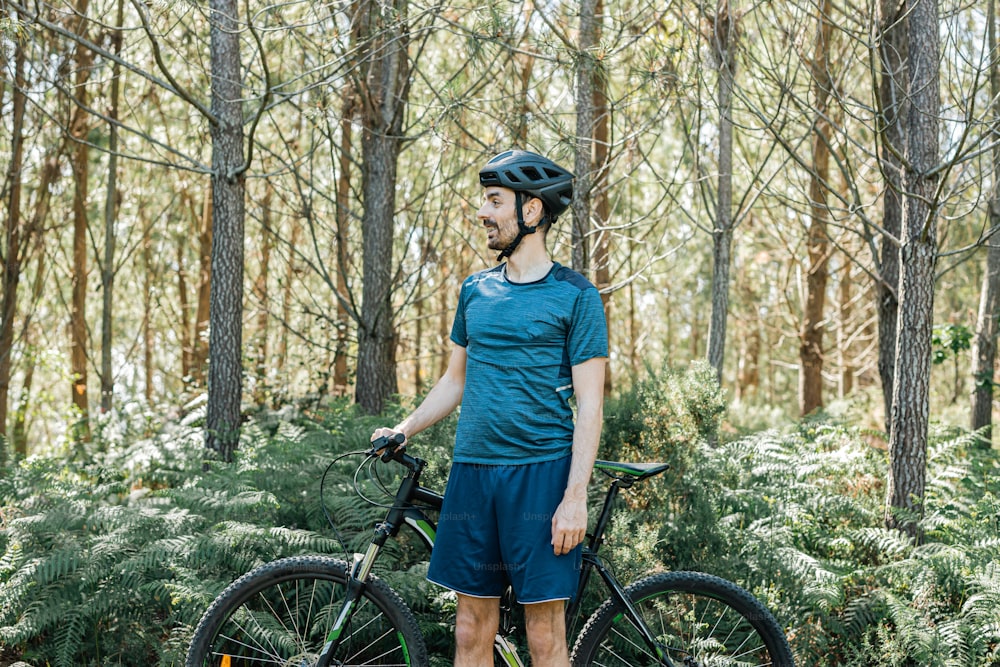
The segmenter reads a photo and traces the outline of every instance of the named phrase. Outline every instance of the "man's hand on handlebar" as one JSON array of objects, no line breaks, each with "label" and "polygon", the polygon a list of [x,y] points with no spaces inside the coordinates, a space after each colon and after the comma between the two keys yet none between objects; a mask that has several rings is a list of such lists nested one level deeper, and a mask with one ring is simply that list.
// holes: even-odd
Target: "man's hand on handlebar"
[{"label": "man's hand on handlebar", "polygon": [[405,452],[407,442],[405,434],[390,428],[379,428],[372,434],[371,439],[372,449],[371,454],[380,456],[382,462],[388,462],[396,456]]}]

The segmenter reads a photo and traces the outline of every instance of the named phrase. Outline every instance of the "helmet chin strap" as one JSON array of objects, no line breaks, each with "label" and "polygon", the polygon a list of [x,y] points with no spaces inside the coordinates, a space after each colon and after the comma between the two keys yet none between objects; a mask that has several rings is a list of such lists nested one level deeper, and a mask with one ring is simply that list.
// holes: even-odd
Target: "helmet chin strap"
[{"label": "helmet chin strap", "polygon": [[525,224],[523,216],[522,199],[522,193],[519,191],[515,191],[515,203],[518,226],[518,232],[512,242],[499,253],[496,259],[499,262],[508,257],[514,252],[522,240],[526,235],[534,233],[539,226],[530,227]]}]

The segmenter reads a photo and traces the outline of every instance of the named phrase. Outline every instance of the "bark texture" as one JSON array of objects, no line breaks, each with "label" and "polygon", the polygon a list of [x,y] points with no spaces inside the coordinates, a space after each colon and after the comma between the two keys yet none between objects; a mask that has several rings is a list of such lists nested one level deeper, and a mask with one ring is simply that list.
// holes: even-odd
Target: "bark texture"
[{"label": "bark texture", "polygon": [[891,422],[887,524],[914,536],[919,532],[916,518],[921,515],[925,488],[935,271],[937,253],[936,208],[938,178],[934,171],[938,161],[940,92],[939,65],[939,21],[937,0],[917,0],[908,9],[910,103],[906,116],[906,165],[903,177],[905,192],[901,253],[895,372]]},{"label": "bark texture", "polygon": [[357,111],[357,98],[353,84],[349,84],[344,88],[341,122],[341,144],[337,185],[336,232],[337,269],[336,273],[337,305],[337,326],[333,370],[332,391],[335,396],[347,395],[350,382],[348,363],[348,334],[351,318],[345,303],[349,289],[348,280],[349,262],[350,200],[353,156],[352,131]]},{"label": "bark texture", "polygon": [[592,175],[594,168],[594,132],[595,120],[594,97],[594,78],[597,71],[594,52],[597,45],[597,20],[595,16],[597,0],[580,0],[580,17],[575,76],[576,140],[574,167],[575,174],[572,207],[572,268],[587,276],[590,266],[589,239],[591,225]]},{"label": "bark texture", "polygon": [[[89,192],[89,146],[87,142],[90,129],[88,83],[93,62],[93,52],[81,45],[76,45],[76,72],[74,78],[74,94],[76,105],[71,122],[70,130],[75,146],[72,159],[72,168],[74,184],[73,209],[73,258],[70,330],[71,334],[71,391],[72,403],[77,413],[73,431],[73,441],[86,441],[90,440],[88,382],[88,361],[89,339],[87,325],[88,236],[89,226],[87,207]],[[88,10],[88,0],[80,0],[76,7],[79,19],[78,34],[85,35],[86,18]]]},{"label": "bark texture", "polygon": [[812,141],[812,170],[809,189],[810,219],[807,236],[808,270],[806,278],[806,300],[799,337],[800,341],[799,407],[801,415],[807,415],[823,407],[823,377],[824,355],[823,343],[826,314],[826,293],[829,271],[830,241],[828,237],[828,210],[827,197],[831,148],[831,128],[828,120],[830,92],[832,84],[829,55],[833,26],[830,16],[832,3],[828,0],[820,0],[817,13],[817,37],[811,69],[813,84],[813,102],[815,110]]},{"label": "bark texture", "polygon": [[[607,77],[599,69],[594,74],[593,89],[594,111],[594,181],[592,186],[594,215],[597,225],[597,233],[593,248],[593,269],[594,283],[601,293],[609,335],[616,330],[611,321],[611,310],[612,304],[608,289],[611,283],[611,235],[608,229],[611,217],[611,206],[608,183],[610,166],[610,133],[611,111],[608,104],[607,85]],[[598,18],[596,39],[599,44],[602,37],[601,25],[604,9],[603,0],[596,0],[595,12]],[[610,395],[613,388],[613,380],[612,369],[610,365],[605,371],[604,395]]]},{"label": "bark texture", "polygon": [[402,125],[409,89],[408,30],[406,24],[406,0],[396,0],[390,5],[363,0],[360,12],[362,44],[361,79],[359,83],[362,126],[362,186],[364,205],[362,220],[363,279],[361,317],[359,324],[356,400],[363,410],[372,414],[381,413],[387,398],[397,391],[396,364],[396,335],[392,302],[393,277],[395,273],[393,257],[393,220],[395,211],[396,171],[402,140]]},{"label": "bark texture", "polygon": [[[101,344],[101,412],[109,412],[113,406],[114,380],[112,352],[114,308],[115,256],[116,243],[115,224],[117,218],[119,193],[117,184],[118,160],[118,125],[120,90],[120,64],[116,62],[112,67],[111,95],[111,105],[108,113],[109,119],[108,128],[109,134],[108,177],[105,200],[105,222],[104,255],[102,271],[102,294],[103,298]],[[115,29],[111,31],[112,50],[116,55],[120,54],[122,43],[122,34],[121,27],[123,23],[124,0],[118,0],[117,4]]]},{"label": "bark texture", "polygon": [[902,227],[902,183],[901,168],[904,145],[903,127],[907,108],[908,70],[908,40],[906,18],[906,3],[898,0],[880,0],[878,53],[880,68],[878,96],[880,112],[877,116],[881,169],[886,185],[883,196],[883,214],[877,290],[878,341],[878,368],[881,381],[887,434],[891,431],[891,415],[893,394],[897,322],[900,250],[899,243]]},{"label": "bark texture", "polygon": [[713,236],[713,261],[711,294],[712,304],[707,357],[721,383],[725,356],[726,334],[729,305],[730,270],[733,238],[733,92],[735,80],[735,47],[733,43],[735,28],[727,0],[718,0],[711,33],[712,47],[718,62],[717,100],[719,111],[718,134],[719,140],[717,200]]},{"label": "bark texture", "polygon": [[[22,174],[24,150],[23,131],[26,106],[25,57],[23,45],[15,40],[14,69],[14,84],[12,92],[11,158],[8,166],[7,181],[10,185],[7,203],[7,217],[3,250],[2,301],[0,305],[0,435],[7,435],[8,409],[12,364],[14,321],[17,311],[18,290],[21,277],[22,248],[24,244],[21,212]],[[0,442],[0,470],[5,465],[7,456],[7,447]]]},{"label": "bark texture", "polygon": [[242,337],[245,199],[244,158],[244,138],[241,107],[241,68],[239,45],[238,3],[234,0],[210,0],[211,104],[213,119],[211,126],[212,152],[212,231],[209,350],[208,400],[206,422],[206,446],[229,462],[238,443],[241,416],[242,380]]}]

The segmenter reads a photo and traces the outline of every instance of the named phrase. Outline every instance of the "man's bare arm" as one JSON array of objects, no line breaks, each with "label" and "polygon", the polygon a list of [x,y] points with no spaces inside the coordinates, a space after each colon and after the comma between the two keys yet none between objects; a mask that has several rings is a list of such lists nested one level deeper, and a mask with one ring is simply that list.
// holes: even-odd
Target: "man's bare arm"
[{"label": "man's bare arm", "polygon": [[552,542],[556,555],[566,554],[585,539],[587,526],[587,488],[597,454],[603,421],[604,380],[607,358],[595,358],[572,367],[573,386],[577,404],[577,416],[575,424],[571,466],[566,490],[562,501],[556,511],[552,523]]},{"label": "man's bare arm", "polygon": [[461,402],[464,390],[467,357],[466,348],[454,345],[447,369],[416,410],[393,428],[380,428],[373,433],[372,440],[395,433],[403,433],[407,439],[436,423],[450,414]]}]

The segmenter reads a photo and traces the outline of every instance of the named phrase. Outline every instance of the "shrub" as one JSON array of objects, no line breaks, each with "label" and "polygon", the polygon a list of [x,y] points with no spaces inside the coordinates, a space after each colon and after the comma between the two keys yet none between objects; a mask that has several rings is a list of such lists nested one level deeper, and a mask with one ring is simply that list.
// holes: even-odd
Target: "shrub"
[{"label": "shrub", "polygon": [[712,467],[709,444],[716,441],[726,402],[713,370],[706,362],[696,362],[686,369],[665,369],[636,384],[607,406],[601,457],[631,461],[658,461],[671,464],[667,472],[626,495],[630,510],[615,522],[609,542],[627,545],[643,534],[638,542],[645,557],[637,560],[632,553],[622,553],[622,562],[636,560],[647,567],[651,561],[675,569],[700,569],[711,554],[724,552],[724,535],[718,526],[717,487],[719,481]]},{"label": "shrub", "polygon": [[[190,633],[210,601],[230,582],[253,567],[278,557],[302,553],[345,554],[342,545],[332,537],[318,501],[320,474],[337,453],[364,448],[367,422],[342,406],[324,417],[325,429],[297,414],[261,415],[246,425],[234,464],[202,469],[202,431],[172,423],[159,434],[126,446],[92,447],[87,459],[68,464],[55,459],[31,459],[11,467],[0,486],[0,506],[4,522],[0,534],[0,643],[9,654],[35,664],[69,665],[136,664],[182,664]],[[349,550],[366,538],[381,511],[353,501],[349,490],[355,465],[346,460],[334,466],[326,492]]]},{"label": "shrub", "polygon": [[731,482],[722,493],[720,519],[730,525],[730,549],[738,551],[743,564],[745,583],[785,622],[800,664],[822,667],[845,665],[996,665],[1000,608],[995,602],[999,583],[995,563],[1000,555],[1000,536],[995,519],[984,523],[983,517],[996,517],[995,482],[987,472],[995,466],[970,449],[975,440],[970,435],[936,432],[930,450],[922,545],[884,526],[884,482],[887,465],[886,452],[869,447],[860,431],[828,422],[806,422],[787,432],[771,431],[750,436],[721,449]]},{"label": "shrub", "polygon": [[[711,369],[697,365],[685,370],[663,370],[609,403],[601,458],[668,461],[671,471],[623,494],[629,510],[617,513],[607,542],[618,577],[628,582],[653,569],[698,569],[737,581],[764,601],[785,626],[800,664],[812,667],[943,665],[1000,666],[1000,465],[991,453],[978,450],[973,435],[937,429],[930,445],[922,544],[884,527],[886,453],[869,445],[865,431],[824,419],[753,433],[729,442],[717,442],[723,402]],[[13,464],[0,479],[0,659],[22,658],[35,665],[181,664],[192,627],[213,598],[238,575],[267,560],[299,553],[342,554],[360,549],[385,511],[358,501],[352,482],[358,459],[335,460],[326,481],[326,500],[345,544],[336,540],[319,503],[320,472],[340,454],[365,449],[372,427],[396,417],[370,418],[341,403],[309,416],[293,411],[256,413],[246,425],[235,463],[203,468],[202,432],[189,424],[166,424],[154,435],[146,416],[137,427],[114,426],[115,442],[94,444],[72,461],[40,457]],[[393,541],[379,571],[415,610],[437,665],[449,665],[454,599],[423,581],[428,554],[412,540]],[[448,420],[416,439],[411,450],[431,462],[424,482],[442,489],[448,468],[455,421]],[[597,582],[586,598],[590,610],[606,595]]]}]

